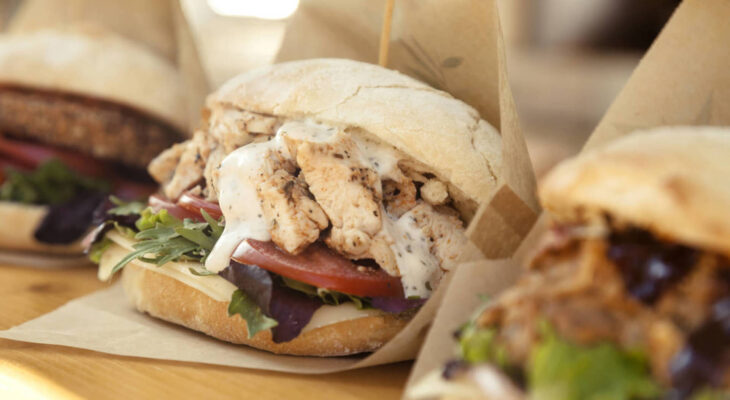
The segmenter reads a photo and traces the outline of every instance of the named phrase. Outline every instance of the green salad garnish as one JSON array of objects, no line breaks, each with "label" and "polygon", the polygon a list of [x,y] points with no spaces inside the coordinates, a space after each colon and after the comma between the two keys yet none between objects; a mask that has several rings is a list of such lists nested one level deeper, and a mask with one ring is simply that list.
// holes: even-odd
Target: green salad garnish
[{"label": "green salad garnish", "polygon": [[[661,387],[652,379],[646,358],[641,352],[624,350],[613,344],[606,342],[591,346],[577,345],[561,338],[546,324],[542,328],[540,341],[531,351],[528,361],[523,370],[527,379],[527,389],[530,399],[539,400],[617,400],[656,399],[662,392]],[[459,341],[461,356],[463,360],[473,364],[486,362],[494,364],[504,370],[514,368],[508,362],[506,349],[497,342],[497,330],[493,327],[479,328],[473,321],[461,328]]]},{"label": "green salad garnish", "polygon": [[231,316],[238,314],[245,320],[248,334],[248,338],[251,338],[257,333],[277,326],[279,324],[276,320],[265,315],[260,307],[239,289],[234,292],[228,308],[228,315]]},{"label": "green salad garnish", "polygon": [[6,168],[7,177],[0,187],[0,201],[8,201],[26,204],[53,205],[68,202],[80,194],[88,192],[95,192],[108,193],[112,187],[109,182],[99,179],[82,176],[73,171],[62,162],[56,159],[52,159],[40,165],[33,171],[22,171],[11,168]]}]

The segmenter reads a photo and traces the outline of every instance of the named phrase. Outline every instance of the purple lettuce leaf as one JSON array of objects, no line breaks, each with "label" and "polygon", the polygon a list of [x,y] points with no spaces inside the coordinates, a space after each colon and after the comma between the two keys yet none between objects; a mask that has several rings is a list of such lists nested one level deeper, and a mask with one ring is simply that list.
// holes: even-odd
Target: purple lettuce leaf
[{"label": "purple lettuce leaf", "polygon": [[410,299],[394,297],[370,297],[370,305],[374,308],[390,313],[400,313],[422,306],[428,299]]},{"label": "purple lettuce leaf", "polygon": [[91,225],[95,210],[104,200],[107,195],[97,192],[87,192],[79,195],[66,202],[49,206],[49,210],[35,231],[34,236],[39,242],[51,244],[70,244],[82,237],[88,230]]},{"label": "purple lettuce leaf", "polygon": [[287,342],[296,338],[311,319],[314,312],[324,304],[317,298],[310,297],[305,294],[289,288],[280,283],[273,274],[257,266],[238,263],[232,261],[230,265],[218,273],[220,276],[232,283],[252,299],[255,304],[259,306],[266,315],[276,320],[279,324],[272,329],[273,341],[277,343]]}]

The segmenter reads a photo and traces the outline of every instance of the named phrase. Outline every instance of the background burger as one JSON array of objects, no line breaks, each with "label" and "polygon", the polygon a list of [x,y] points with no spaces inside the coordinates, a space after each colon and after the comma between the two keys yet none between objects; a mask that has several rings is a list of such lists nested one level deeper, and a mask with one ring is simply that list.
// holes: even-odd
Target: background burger
[{"label": "background burger", "polygon": [[377,66],[347,60],[321,59],[280,64],[235,77],[208,98],[204,126],[188,141],[166,150],[149,165],[149,172],[161,185],[161,194],[150,197],[148,205],[128,204],[108,210],[108,221],[95,232],[91,253],[100,259],[99,276],[105,280],[122,267],[125,291],[139,310],[230,342],[246,344],[277,353],[323,356],[344,355],[375,350],[396,334],[437,287],[443,275],[461,260],[480,256],[463,232],[479,203],[488,200],[501,179],[501,142],[499,134],[470,107],[448,95],[398,73]]},{"label": "background burger", "polygon": [[81,254],[80,238],[90,229],[93,210],[109,194],[128,199],[144,198],[156,188],[144,170],[145,165],[163,149],[181,138],[180,128],[185,123],[179,74],[171,63],[137,44],[111,34],[89,29],[61,30],[0,36],[0,222],[0,251],[42,252],[58,254]]},{"label": "background burger", "polygon": [[730,393],[730,192],[726,183],[730,177],[730,130],[721,128],[676,127],[636,133],[559,165],[548,175],[540,191],[542,202],[555,221],[527,274],[513,287],[491,302],[458,332],[461,357],[412,387],[411,398],[440,397],[506,399],[728,399]]}]

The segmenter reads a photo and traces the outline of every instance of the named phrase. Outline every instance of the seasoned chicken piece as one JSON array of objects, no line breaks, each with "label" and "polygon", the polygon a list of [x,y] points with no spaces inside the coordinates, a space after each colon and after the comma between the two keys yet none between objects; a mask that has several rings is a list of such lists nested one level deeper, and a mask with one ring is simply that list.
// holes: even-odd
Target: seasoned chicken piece
[{"label": "seasoned chicken piece", "polygon": [[435,255],[440,262],[441,268],[445,270],[449,270],[455,266],[463,250],[468,243],[462,223],[455,215],[451,215],[438,211],[426,203],[422,202],[410,211],[410,215],[414,218],[417,225],[431,242],[431,253]]},{"label": "seasoned chicken piece", "polygon": [[218,174],[215,173],[219,168],[227,154],[223,150],[222,146],[216,145],[210,151],[204,171],[204,177],[206,182],[206,186],[204,191],[206,195],[206,199],[209,201],[218,202],[218,197],[219,189],[217,186],[218,178]]},{"label": "seasoned chicken piece", "polygon": [[420,192],[422,198],[428,203],[435,206],[445,204],[448,199],[448,193],[446,185],[442,182],[438,180],[434,179],[430,179],[421,187]]},{"label": "seasoned chicken piece", "polygon": [[399,276],[401,275],[397,265],[397,261],[391,247],[392,243],[392,239],[387,235],[385,231],[381,231],[373,237],[370,242],[370,246],[358,259],[372,259],[384,270],[391,276]]},{"label": "seasoned chicken piece", "polygon": [[252,141],[252,134],[257,134],[274,135],[279,124],[277,118],[242,110],[228,109],[214,109],[209,119],[210,123],[210,136],[214,138],[216,142],[220,144],[225,154],[228,154],[236,149],[245,145]]},{"label": "seasoned chicken piece", "polygon": [[392,180],[384,180],[382,184],[383,186],[383,202],[388,213],[394,216],[399,217],[417,205],[416,197],[417,191],[413,182],[402,174],[402,179],[398,181]]},{"label": "seasoned chicken piece", "polygon": [[382,228],[381,213],[382,190],[380,180],[376,171],[364,165],[360,160],[357,147],[351,137],[342,132],[337,132],[325,141],[315,141],[311,142],[287,137],[290,153],[295,155],[297,164],[301,169],[301,175],[307,183],[311,192],[329,218],[332,224],[332,229],[327,244],[348,257],[359,258],[370,247],[372,238]]},{"label": "seasoned chicken piece", "polygon": [[190,141],[189,140],[182,143],[175,144],[161,153],[150,162],[147,169],[150,175],[159,183],[164,184],[172,179],[173,175],[182,155]]},{"label": "seasoned chicken piece", "polygon": [[309,193],[303,180],[292,175],[284,169],[276,169],[274,173],[261,182],[257,187],[259,197],[263,202],[263,212],[267,220],[272,222],[270,231],[273,241],[280,247],[292,254],[297,254],[319,238],[320,231],[328,226],[329,222],[324,212],[318,204],[308,197]]},{"label": "seasoned chicken piece", "polygon": [[192,139],[184,143],[185,147],[181,155],[173,176],[163,188],[165,196],[170,199],[176,199],[185,191],[203,179],[203,173],[209,153],[210,147],[205,133],[201,131],[197,131]]}]

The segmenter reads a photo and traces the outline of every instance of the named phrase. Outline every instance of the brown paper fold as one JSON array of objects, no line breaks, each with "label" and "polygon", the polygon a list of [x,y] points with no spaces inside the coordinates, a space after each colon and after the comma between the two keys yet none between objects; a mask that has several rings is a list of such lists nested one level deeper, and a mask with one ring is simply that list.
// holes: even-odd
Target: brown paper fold
[{"label": "brown paper fold", "polygon": [[[595,148],[636,130],[668,125],[730,125],[730,52],[727,45],[730,41],[730,2],[723,0],[684,0],[644,57],[587,142],[585,149]],[[468,264],[457,270],[422,348],[408,382],[409,387],[429,372],[440,367],[455,355],[456,346],[451,333],[467,320],[481,302],[480,295],[496,296],[505,286],[495,285],[494,281],[515,279],[515,274],[505,279],[503,274],[511,274],[521,270],[534,251],[549,224],[549,216],[544,212],[512,257],[507,259],[483,261],[482,265]],[[483,272],[488,270],[492,275]]]}]

